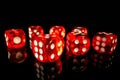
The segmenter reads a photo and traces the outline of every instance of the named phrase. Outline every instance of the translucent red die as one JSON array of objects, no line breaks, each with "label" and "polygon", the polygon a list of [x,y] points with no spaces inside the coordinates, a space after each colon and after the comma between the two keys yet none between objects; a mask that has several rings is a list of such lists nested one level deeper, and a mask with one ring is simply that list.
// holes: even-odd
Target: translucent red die
[{"label": "translucent red die", "polygon": [[64,38],[65,36],[65,30],[64,26],[53,26],[50,28],[50,32],[48,33],[58,35],[59,37]]},{"label": "translucent red die", "polygon": [[63,51],[64,45],[63,46],[64,43],[59,36],[55,35],[52,35],[46,34],[44,35],[40,35],[37,37],[35,37],[32,43],[32,50],[35,57],[36,58],[41,62],[52,62],[58,59],[61,55]]},{"label": "translucent red die", "polygon": [[[85,30],[86,30],[84,34],[84,31],[82,34],[80,30],[80,29],[84,29],[84,26],[83,28],[79,27],[81,28],[77,27],[73,29],[71,33],[70,31],[67,35],[66,40],[66,44],[67,54],[71,56],[71,55],[75,55],[79,56],[80,55],[84,55],[89,51],[90,45],[90,39],[86,33],[87,31],[86,27]],[[79,31],[76,31],[77,30]]]},{"label": "translucent red die", "polygon": [[26,42],[26,37],[24,31],[21,29],[9,29],[11,30],[6,30],[5,33],[5,37],[6,43],[8,48],[13,49],[21,48],[25,46]]},{"label": "translucent red die", "polygon": [[5,33],[5,37],[8,53],[8,58],[11,62],[22,63],[27,57],[26,46],[25,48],[26,42],[26,37],[24,31],[21,29],[8,29],[10,30],[6,30]]},{"label": "translucent red die", "polygon": [[93,37],[92,41],[92,45],[95,51],[97,51],[99,53],[104,53],[109,54],[113,53],[114,49],[115,50],[117,43],[117,35],[116,35],[112,33],[103,32],[100,32],[96,33]]},{"label": "translucent red die", "polygon": [[[36,36],[35,35],[32,39],[31,45],[32,43],[31,48],[33,53],[36,59],[40,61],[41,62],[53,62],[57,60],[61,56],[65,45],[63,44],[65,43],[63,38],[65,37],[65,30],[63,26],[52,26],[54,27],[50,28],[49,34],[40,34]],[[54,31],[51,31],[52,30]]]},{"label": "translucent red die", "polygon": [[44,30],[43,30],[42,26],[29,26],[28,30],[29,36],[30,49],[32,47],[31,44],[32,46],[32,41],[35,36],[39,36],[40,34],[44,34]]}]

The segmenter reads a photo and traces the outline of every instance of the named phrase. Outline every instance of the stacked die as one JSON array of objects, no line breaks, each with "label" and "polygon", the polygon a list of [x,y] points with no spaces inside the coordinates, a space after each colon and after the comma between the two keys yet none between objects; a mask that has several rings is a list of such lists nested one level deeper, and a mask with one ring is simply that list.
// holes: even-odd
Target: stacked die
[{"label": "stacked die", "polygon": [[[88,36],[88,31],[86,27],[74,27],[72,31],[68,33],[66,39],[66,44],[67,56],[66,60],[67,58],[68,67],[72,69],[73,70],[74,70],[78,71],[79,68],[79,71],[83,71],[85,70],[85,67],[87,67],[88,61],[87,54],[89,50],[90,46],[90,38]],[[71,65],[72,63],[72,67]]]},{"label": "stacked die", "polygon": [[60,59],[60,55],[61,56],[64,49],[65,44],[64,40],[65,34],[65,30],[63,26],[52,26],[49,31],[49,34],[44,34],[43,28],[40,26],[33,26],[31,27],[30,25],[29,30],[30,44],[34,57],[36,58],[35,63],[35,70],[37,78],[43,80],[56,80],[62,71],[62,63]]},{"label": "stacked die", "polygon": [[[42,80],[58,80],[62,71],[62,63],[60,59],[56,60],[55,62],[47,63],[48,64],[41,63],[37,60],[35,61],[34,65],[35,69],[34,67],[35,70],[36,78]],[[49,66],[49,67],[48,68],[48,66]]]},{"label": "stacked die", "polygon": [[5,33],[5,38],[8,51],[8,58],[11,62],[22,63],[27,57],[26,46],[25,48],[26,42],[26,37],[24,31],[21,29],[8,29],[10,30],[6,30]]},{"label": "stacked die", "polygon": [[44,30],[43,30],[42,26],[31,26],[28,28],[29,36],[30,48],[32,48],[32,41],[35,36],[39,36],[40,34],[44,34]]},{"label": "stacked die", "polygon": [[[37,26],[31,26],[33,27],[29,27],[29,35],[33,34],[32,33],[35,35],[30,36],[31,42],[30,45],[31,43],[31,48],[34,55],[36,59],[40,61],[41,62],[53,62],[57,60],[62,54],[64,48],[64,44],[65,30],[63,26],[52,26],[50,29],[50,30],[49,34],[45,34],[43,33],[43,29],[41,27],[37,28],[38,29],[40,29],[36,31],[36,27]],[[40,34],[38,34],[37,36],[35,32],[34,34],[34,31]]]},{"label": "stacked die", "polygon": [[75,27],[72,31],[67,34],[66,43],[66,47],[68,56],[73,56],[71,55],[80,56],[81,54],[81,56],[86,54],[89,50],[90,46],[90,40],[87,33],[88,33],[87,28],[85,27]]},{"label": "stacked die", "polygon": [[100,68],[104,68],[102,69],[110,67],[111,64],[112,66],[112,61],[114,57],[114,53],[113,55],[115,48],[116,50],[117,42],[117,35],[113,34],[114,33],[102,32],[98,32],[93,36],[92,43],[92,44],[94,51],[91,55],[93,55],[91,57],[93,62],[93,66]]}]

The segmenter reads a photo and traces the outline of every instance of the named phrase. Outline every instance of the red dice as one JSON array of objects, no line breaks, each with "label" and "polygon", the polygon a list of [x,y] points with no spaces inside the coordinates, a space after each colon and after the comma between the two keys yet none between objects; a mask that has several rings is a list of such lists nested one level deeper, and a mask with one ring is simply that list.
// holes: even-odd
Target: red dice
[{"label": "red dice", "polygon": [[[53,62],[57,60],[61,55],[63,51],[64,47],[64,42],[63,38],[65,37],[65,30],[63,26],[54,26],[52,27],[51,28],[49,34],[46,34],[42,33],[43,31],[40,33],[42,34],[36,35],[35,34],[32,38],[31,44],[32,44],[31,48],[35,57],[36,58],[41,62]],[[42,30],[42,28],[40,29]]]},{"label": "red dice", "polygon": [[63,26],[53,26],[50,28],[50,32],[48,33],[53,34],[55,34],[62,38],[66,37],[65,36],[65,30]]},{"label": "red dice", "polygon": [[29,37],[30,47],[30,49],[32,44],[32,40],[35,36],[39,36],[40,34],[44,34],[44,30],[43,30],[42,26],[30,26],[28,29]]},{"label": "red dice", "polygon": [[26,37],[24,31],[21,29],[9,29],[11,30],[6,30],[5,33],[5,37],[6,43],[8,50],[8,59],[12,62],[20,63],[24,61],[27,57],[26,48],[25,49],[26,41]]},{"label": "red dice", "polygon": [[13,29],[5,31],[5,36],[7,47],[10,49],[15,49],[24,47],[26,43],[26,40],[24,31],[21,29]]},{"label": "red dice", "polygon": [[[78,55],[76,56],[84,55],[89,51],[90,45],[90,40],[88,36],[87,35],[87,28],[83,27],[76,27],[71,31],[73,32],[70,32],[67,34],[66,43],[67,54],[71,56],[72,55]],[[82,31],[83,29],[83,33]]]},{"label": "red dice", "polygon": [[92,45],[95,51],[99,52],[100,53],[104,53],[109,54],[113,53],[114,49],[115,50],[117,43],[117,35],[116,35],[112,33],[103,32],[99,32],[97,33],[93,36]]}]

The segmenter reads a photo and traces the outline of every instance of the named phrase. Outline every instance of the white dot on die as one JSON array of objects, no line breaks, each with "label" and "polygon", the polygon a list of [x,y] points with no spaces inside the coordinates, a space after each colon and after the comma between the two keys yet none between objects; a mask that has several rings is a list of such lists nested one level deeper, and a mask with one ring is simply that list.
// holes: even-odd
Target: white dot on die
[{"label": "white dot on die", "polygon": [[52,49],[54,49],[55,45],[52,43],[50,47]]},{"label": "white dot on die", "polygon": [[75,44],[79,44],[79,40],[75,40],[74,42]]},{"label": "white dot on die", "polygon": [[31,31],[31,28],[29,28],[29,31]]},{"label": "white dot on die", "polygon": [[63,38],[65,36],[65,32],[62,31],[61,34]]},{"label": "white dot on die", "polygon": [[78,52],[78,48],[74,48],[74,52]]},{"label": "white dot on die", "polygon": [[62,54],[59,50],[57,54],[59,56]]},{"label": "white dot on die", "polygon": [[42,54],[43,54],[43,50],[41,49],[39,49],[39,53]]},{"label": "white dot on die", "polygon": [[87,42],[86,38],[84,41],[83,39],[83,44],[86,44]]},{"label": "white dot on die", "polygon": [[105,52],[105,48],[101,47],[103,48],[100,48],[101,53],[102,52]]},{"label": "white dot on die", "polygon": [[17,36],[16,37],[15,36],[13,40],[15,44],[19,44],[21,42],[21,38]]},{"label": "white dot on die", "polygon": [[38,48],[36,47],[34,47],[34,51],[37,52],[38,52]]},{"label": "white dot on die", "polygon": [[100,40],[100,36],[96,36],[96,39],[99,40]]},{"label": "white dot on die", "polygon": [[51,54],[50,58],[53,59],[54,59],[55,55],[53,54]]},{"label": "white dot on die", "polygon": [[34,40],[34,45],[37,46],[37,42],[38,41]]},{"label": "white dot on die", "polygon": [[104,47],[105,47],[106,44],[105,43],[101,43],[101,46]]},{"label": "white dot on die", "polygon": [[53,29],[50,29],[50,35],[53,31]]},{"label": "white dot on die", "polygon": [[100,42],[98,41],[96,41],[96,45],[100,45]]},{"label": "white dot on die", "polygon": [[6,37],[6,41],[8,41],[8,37]]},{"label": "white dot on die", "polygon": [[82,52],[86,52],[86,48],[82,48]]},{"label": "white dot on die", "polygon": [[40,41],[39,43],[39,47],[41,47],[42,49],[43,45],[43,42]]},{"label": "white dot on die", "polygon": [[115,39],[115,42],[117,42],[117,39]]},{"label": "white dot on die", "polygon": [[95,46],[95,50],[99,50],[99,46]]},{"label": "white dot on die", "polygon": [[41,54],[39,57],[41,61],[43,60],[43,56]]},{"label": "white dot on die", "polygon": [[102,41],[106,41],[106,38],[104,37],[103,36]]},{"label": "white dot on die", "polygon": [[112,41],[113,45],[115,41],[113,39]]},{"label": "white dot on die", "polygon": [[39,35],[41,33],[37,32],[36,35]]},{"label": "white dot on die", "polygon": [[112,52],[114,48],[112,46],[111,50]]},{"label": "white dot on die", "polygon": [[38,32],[36,31],[38,30],[33,30],[34,33]]},{"label": "white dot on die", "polygon": [[35,53],[35,57],[38,58],[38,53]]},{"label": "white dot on die", "polygon": [[62,41],[59,41],[58,46],[59,48],[62,44]]},{"label": "white dot on die", "polygon": [[111,39],[113,39],[112,35],[110,38]]},{"label": "white dot on die", "polygon": [[115,51],[116,46],[112,47],[114,48]]}]

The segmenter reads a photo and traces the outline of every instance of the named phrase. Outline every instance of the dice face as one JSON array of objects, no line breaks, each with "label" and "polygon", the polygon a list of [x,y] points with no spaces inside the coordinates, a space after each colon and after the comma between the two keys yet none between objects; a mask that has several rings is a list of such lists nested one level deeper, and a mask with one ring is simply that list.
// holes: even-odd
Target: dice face
[{"label": "dice face", "polygon": [[41,34],[44,34],[44,30],[43,30],[42,26],[31,26],[28,28],[29,38],[31,39],[35,36],[37,36]]},{"label": "dice face", "polygon": [[13,49],[21,48],[25,46],[26,42],[25,34],[23,30],[21,29],[13,29],[9,30],[6,30],[5,33],[5,38],[7,47]]},{"label": "dice face", "polygon": [[35,59],[36,57],[38,61],[39,60],[41,62],[52,62],[57,60],[61,55],[63,51],[64,45],[64,41],[57,35],[43,34],[45,35],[39,35],[39,36],[34,38],[32,44],[32,50],[35,57]]},{"label": "dice face", "polygon": [[93,36],[92,45],[95,51],[99,52],[100,53],[104,53],[109,54],[113,53],[114,49],[115,50],[117,43],[117,36],[116,35],[112,33],[103,32],[99,32]]},{"label": "dice face", "polygon": [[[77,56],[81,55],[85,55],[89,50],[90,46],[90,39],[89,38],[86,34],[82,33],[84,34],[79,33],[79,35],[77,31],[77,33],[75,32],[71,32],[67,34],[66,43],[67,54],[70,55],[79,55]],[[73,31],[74,31],[74,30],[73,29]]]},{"label": "dice face", "polygon": [[32,42],[34,41],[32,41],[35,36],[40,36],[38,35],[44,34],[44,30],[43,30],[42,26],[29,26],[28,30],[29,36],[29,40],[30,48],[32,48]]},{"label": "dice face", "polygon": [[65,30],[63,26],[53,26],[50,28],[50,32],[48,33],[58,35],[59,37],[64,38],[65,36]]}]

